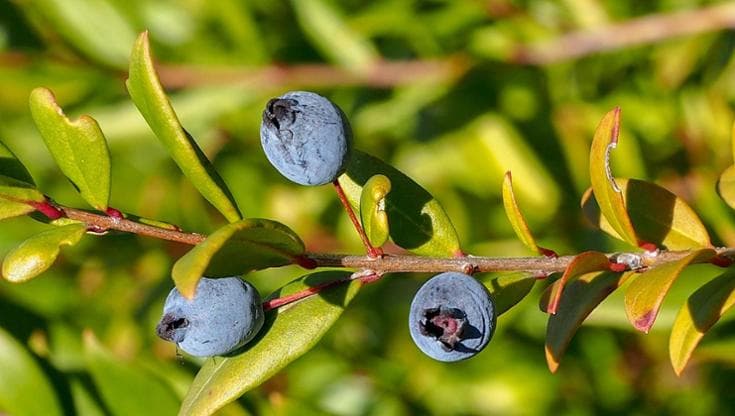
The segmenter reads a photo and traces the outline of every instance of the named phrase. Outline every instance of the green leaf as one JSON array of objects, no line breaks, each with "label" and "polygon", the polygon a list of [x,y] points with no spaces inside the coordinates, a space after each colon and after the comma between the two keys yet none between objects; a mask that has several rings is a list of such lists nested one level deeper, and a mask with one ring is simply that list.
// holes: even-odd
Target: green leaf
[{"label": "green leaf", "polygon": [[524,299],[531,291],[534,286],[536,279],[527,274],[517,273],[505,274],[493,278],[484,284],[487,288],[495,302],[495,309],[497,314],[500,315],[510,309]]},{"label": "green leaf", "polygon": [[613,230],[625,241],[633,245],[638,245],[634,229],[626,210],[621,190],[616,185],[610,170],[609,156],[612,149],[616,147],[618,139],[620,120],[620,108],[617,107],[605,115],[596,129],[590,151],[590,173],[591,187],[603,217],[606,218]]},{"label": "green leaf", "polygon": [[35,360],[23,345],[0,326],[0,386],[0,413],[12,415],[61,415],[61,406],[50,382]]},{"label": "green leaf", "polygon": [[716,187],[717,191],[720,196],[730,207],[735,209],[735,165],[731,165],[720,176]]},{"label": "green leaf", "polygon": [[79,223],[55,227],[31,237],[7,254],[2,264],[2,274],[5,279],[12,282],[24,282],[38,275],[46,270],[54,263],[60,252],[60,247],[64,245],[69,246],[76,244],[86,232],[86,225]]},{"label": "green leaf", "polygon": [[179,406],[179,400],[170,387],[162,380],[145,370],[134,362],[126,362],[113,356],[103,348],[91,332],[84,332],[85,357],[87,366],[95,385],[107,408],[115,415],[170,415],[175,414]]},{"label": "green leaf", "polygon": [[654,323],[664,299],[672,285],[683,269],[693,262],[712,258],[715,254],[714,250],[710,249],[695,250],[688,255],[678,260],[657,266],[635,276],[633,281],[628,287],[625,294],[625,310],[631,324],[638,330],[647,333]]},{"label": "green leaf", "polygon": [[192,298],[199,280],[202,276],[217,277],[240,275],[250,271],[290,264],[295,262],[295,258],[303,254],[305,249],[303,242],[291,229],[281,223],[264,219],[247,219],[226,225],[210,235],[206,240],[196,246],[176,262],[172,271],[172,276],[179,291],[187,298]]},{"label": "green leaf", "polygon": [[9,149],[0,141],[0,176],[4,176],[34,186],[35,184],[32,177],[25,167]]},{"label": "green leaf", "polygon": [[38,203],[45,201],[45,196],[36,189],[31,184],[14,179],[0,174],[0,220],[27,214],[36,210],[33,205],[34,201]]},{"label": "green leaf", "polygon": [[[266,321],[260,334],[246,351],[233,357],[216,357],[208,359],[201,368],[184,400],[179,415],[208,415],[260,384],[312,348],[334,323],[357,293],[360,286],[359,280],[324,290],[318,294],[289,305],[271,311],[266,314]],[[349,277],[351,273],[340,271],[325,271],[307,275],[288,284],[270,298],[281,297],[313,287]]]},{"label": "green leaf", "polygon": [[[670,250],[686,250],[695,248],[712,247],[708,232],[696,213],[683,200],[664,188],[650,182],[633,179],[616,179],[622,191],[627,211],[634,226],[638,240],[652,243]],[[585,216],[594,224],[598,226],[613,237],[622,239],[605,218],[600,216],[598,206],[588,190],[582,198],[582,205]]]},{"label": "green leaf", "polygon": [[52,92],[45,88],[36,88],[30,94],[30,109],[35,123],[46,145],[63,173],[74,185],[86,202],[98,210],[103,211],[107,210],[110,191],[110,158],[106,140],[96,121],[91,117],[84,115],[73,121],[69,120],[58,105]]},{"label": "green leaf", "polygon": [[[565,291],[565,295],[560,301],[556,314],[550,315],[547,327],[545,350],[548,367],[553,373],[557,370],[561,359],[569,343],[579,327],[589,314],[611,293],[620,285],[623,279],[619,273],[605,272],[584,274],[569,284]],[[553,286],[559,285],[560,281],[556,281]]]},{"label": "green leaf", "polygon": [[396,244],[419,255],[452,256],[462,255],[457,234],[450,220],[441,206],[427,191],[401,172],[377,158],[354,149],[352,157],[346,173],[338,178],[353,208],[357,209],[363,186],[372,177],[379,174],[385,175],[390,181],[392,186],[391,192],[385,197],[385,206],[390,226],[390,236]]},{"label": "green leaf", "polygon": [[556,314],[559,303],[568,281],[574,277],[597,271],[604,271],[608,269],[610,263],[606,255],[600,252],[588,251],[579,254],[570,262],[561,278],[553,285],[553,289],[550,296],[547,312],[551,314]]},{"label": "green leaf", "polygon": [[701,287],[690,296],[686,304],[682,306],[673,324],[670,337],[669,348],[670,357],[675,373],[681,374],[695,349],[705,334],[735,303],[735,270],[731,269],[723,274],[713,279]]},{"label": "green leaf", "polygon": [[506,215],[516,235],[526,247],[539,254],[543,254],[542,250],[538,246],[517,203],[513,189],[511,172],[507,171],[504,177],[502,188],[502,197]]},{"label": "green leaf", "polygon": [[388,216],[386,212],[386,195],[391,191],[391,182],[385,175],[375,175],[366,182],[362,190],[360,200],[360,212],[361,222],[369,241],[373,247],[381,247],[387,240],[389,236],[389,227]]},{"label": "green leaf", "polygon": [[158,138],[163,144],[179,167],[203,196],[231,222],[241,220],[242,216],[229,190],[226,185],[192,137],[182,127],[175,112],[160,83],[152,61],[147,32],[143,32],[137,39],[131,55],[129,77],[126,83],[130,95],[136,106]]}]

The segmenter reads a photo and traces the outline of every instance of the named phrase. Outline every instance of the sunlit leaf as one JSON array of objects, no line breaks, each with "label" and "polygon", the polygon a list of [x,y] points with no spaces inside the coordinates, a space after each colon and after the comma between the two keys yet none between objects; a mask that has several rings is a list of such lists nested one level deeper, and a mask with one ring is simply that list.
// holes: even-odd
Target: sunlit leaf
[{"label": "sunlit leaf", "polygon": [[34,358],[22,344],[15,339],[0,326],[0,405],[1,413],[6,413],[10,415],[62,415],[61,407],[50,381],[39,366]]},{"label": "sunlit leaf", "polygon": [[516,273],[505,274],[495,277],[484,283],[495,302],[495,310],[498,315],[504,313],[524,299],[531,291],[537,279],[526,274]]},{"label": "sunlit leaf", "polygon": [[611,172],[609,159],[611,150],[615,148],[617,144],[620,124],[620,108],[616,108],[605,115],[596,129],[590,151],[590,173],[591,187],[603,217],[606,218],[612,228],[624,241],[637,246],[638,242],[633,226],[625,208],[622,191],[617,186]]},{"label": "sunlit leaf", "polygon": [[389,236],[389,227],[388,216],[386,212],[386,195],[391,191],[391,182],[385,175],[375,175],[366,182],[362,190],[360,200],[360,216],[362,225],[367,236],[370,242],[373,247],[381,247],[387,240]]},{"label": "sunlit leaf", "polygon": [[12,282],[21,282],[26,281],[38,275],[48,269],[54,262],[59,254],[61,246],[71,246],[76,244],[86,232],[86,225],[79,223],[52,228],[29,238],[7,254],[2,263],[2,274],[5,279]]},{"label": "sunlit leaf", "polygon": [[393,167],[374,157],[353,149],[353,156],[346,173],[338,178],[353,208],[357,209],[363,186],[369,178],[379,174],[385,175],[390,180],[392,187],[391,191],[385,198],[385,206],[390,226],[390,237],[398,245],[419,255],[454,256],[461,254],[459,240],[453,225],[438,201],[414,181]]},{"label": "sunlit leaf", "polygon": [[[638,240],[652,243],[670,250],[684,250],[711,246],[710,237],[705,227],[694,210],[674,194],[664,188],[650,182],[633,179],[616,179],[623,194],[628,213],[634,226]],[[600,215],[599,207],[587,190],[582,199],[582,205],[585,216],[593,223],[612,236],[617,238],[621,238],[605,218]]]},{"label": "sunlit leaf", "polygon": [[166,148],[175,162],[202,195],[231,222],[240,220],[242,216],[228,188],[195,141],[182,127],[175,112],[160,83],[152,61],[147,32],[143,32],[136,41],[130,58],[129,78],[126,83],[130,96],[138,109],[156,135]]},{"label": "sunlit leaf", "polygon": [[45,88],[36,88],[31,92],[30,99],[31,114],[38,129],[46,145],[62,172],[74,185],[81,195],[90,205],[103,212],[107,209],[110,192],[110,158],[106,140],[97,122],[91,117],[84,115],[73,121],[68,119],[56,102],[53,93]]},{"label": "sunlit leaf", "polygon": [[735,270],[730,269],[725,273],[713,279],[694,292],[680,310],[673,324],[670,337],[669,350],[671,362],[676,373],[681,374],[691,357],[693,352],[705,334],[735,303]]},{"label": "sunlit leaf", "polygon": [[717,191],[720,196],[730,207],[735,209],[735,165],[730,165],[721,175],[717,183]]},{"label": "sunlit leaf", "polygon": [[[611,293],[621,284],[622,278],[620,273],[603,272],[601,273],[590,273],[580,276],[568,285],[564,292],[564,296],[560,301],[557,308],[557,313],[549,316],[546,338],[545,350],[548,367],[554,373],[557,369],[561,359],[569,343],[579,327],[589,314]],[[559,285],[558,281],[553,285]]]},{"label": "sunlit leaf", "polygon": [[14,179],[0,174],[0,220],[13,217],[27,214],[35,210],[33,202],[43,202],[45,199],[44,195],[37,190],[31,184]]},{"label": "sunlit leaf", "polygon": [[504,177],[502,188],[502,197],[506,215],[516,235],[526,247],[535,252],[543,255],[543,253],[537,244],[517,203],[513,189],[511,172],[507,171]]},{"label": "sunlit leaf", "polygon": [[0,176],[4,176],[33,186],[35,184],[31,176],[25,167],[9,149],[0,140]]},{"label": "sunlit leaf", "polygon": [[601,271],[608,270],[610,262],[605,254],[598,252],[588,251],[578,255],[570,262],[561,278],[554,284],[549,301],[547,312],[553,315],[557,312],[558,306],[566,286],[570,279],[585,274],[597,271]]},{"label": "sunlit leaf", "polygon": [[165,415],[174,415],[179,407],[179,401],[171,388],[163,381],[134,363],[127,362],[115,357],[100,344],[91,332],[85,332],[84,337],[85,356],[88,368],[98,392],[110,411],[115,415],[142,415],[146,414]]},{"label": "sunlit leaf", "polygon": [[[208,359],[200,370],[184,400],[180,411],[180,415],[208,415],[260,384],[312,348],[334,323],[358,291],[360,284],[357,280],[349,284],[344,284],[333,287],[293,304],[266,313],[266,322],[260,334],[246,351],[232,357],[217,357]],[[351,273],[339,271],[326,271],[307,275],[287,285],[271,297],[289,295],[314,286],[347,278]]]},{"label": "sunlit leaf", "polygon": [[264,219],[247,219],[226,225],[208,236],[206,240],[196,246],[176,262],[172,271],[172,276],[179,291],[186,297],[192,298],[198,282],[202,276],[217,277],[240,275],[249,271],[295,263],[295,257],[304,253],[304,244],[292,230],[281,223]]}]

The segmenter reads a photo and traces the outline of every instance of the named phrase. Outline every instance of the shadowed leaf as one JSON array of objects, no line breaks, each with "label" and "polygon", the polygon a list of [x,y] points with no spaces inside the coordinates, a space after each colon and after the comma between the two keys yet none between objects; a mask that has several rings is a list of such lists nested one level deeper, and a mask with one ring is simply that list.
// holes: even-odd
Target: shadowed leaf
[{"label": "shadowed leaf", "polygon": [[693,252],[677,261],[671,262],[654,267],[642,273],[635,275],[625,294],[625,310],[631,324],[638,330],[647,333],[654,323],[664,298],[680,273],[691,263],[698,260],[705,260],[714,256],[715,252],[711,249],[701,249]]},{"label": "shadowed leaf", "polygon": [[264,219],[247,219],[226,225],[208,236],[206,240],[196,246],[176,262],[172,271],[172,277],[180,293],[187,298],[192,298],[199,280],[202,276],[213,277],[223,277],[243,274],[250,271],[290,264],[294,262],[294,258],[304,253],[304,244],[292,230],[281,223]]},{"label": "shadowed leaf", "polygon": [[608,258],[603,253],[588,251],[578,255],[570,262],[561,278],[554,284],[550,296],[547,312],[554,315],[557,311],[562,295],[569,280],[577,276],[597,271],[604,271],[608,269],[610,264]]},{"label": "shadowed leaf", "polygon": [[531,291],[534,286],[536,279],[527,274],[515,273],[510,274],[506,274],[495,277],[483,283],[487,288],[495,302],[495,312],[499,315],[507,311],[524,299]]},{"label": "shadowed leaf", "polygon": [[680,310],[672,327],[669,344],[670,359],[675,372],[680,375],[690,359],[693,352],[705,334],[735,303],[735,270],[730,269],[723,274],[713,279],[701,287],[691,295],[686,303]]},{"label": "shadowed leaf", "polygon": [[53,93],[45,88],[36,88],[30,94],[30,109],[35,123],[46,145],[62,172],[73,184],[84,200],[97,210],[103,211],[107,210],[110,191],[110,158],[106,140],[97,122],[89,116],[84,115],[73,121],[68,119],[56,102]]},{"label": "shadowed leaf", "polygon": [[[231,357],[217,357],[208,359],[201,368],[184,400],[179,415],[208,415],[260,384],[312,348],[334,323],[361,287],[359,281],[354,282],[333,287],[293,304],[270,311],[266,315],[266,321],[260,335],[246,347],[245,351]],[[314,286],[349,277],[351,273],[340,271],[327,271],[309,274],[290,283],[276,293],[271,298],[292,294]]]},{"label": "shadowed leaf", "polygon": [[454,256],[461,254],[458,237],[452,223],[439,203],[422,187],[401,172],[377,158],[356,150],[354,151],[346,173],[339,177],[339,181],[345,192],[350,203],[354,209],[358,209],[359,201],[363,187],[370,177],[380,174],[385,175],[391,182],[391,191],[385,198],[385,206],[390,228],[390,237],[398,245],[419,255]]},{"label": "shadowed leaf", "polygon": [[131,98],[153,131],[168,151],[181,170],[203,196],[231,222],[240,220],[242,216],[228,188],[194,140],[182,127],[175,112],[160,83],[152,61],[147,32],[143,32],[138,38],[133,49],[130,61],[129,78],[126,83]]},{"label": "shadowed leaf", "polygon": [[35,184],[30,174],[25,167],[9,149],[0,141],[0,176],[4,176],[34,186]]},{"label": "shadowed leaf", "polygon": [[2,274],[5,279],[14,282],[24,282],[38,275],[48,269],[54,262],[59,254],[61,246],[68,246],[75,245],[86,232],[86,226],[80,223],[76,223],[52,228],[31,237],[7,254],[2,264]]},{"label": "shadowed leaf", "polygon": [[381,247],[387,240],[389,236],[389,229],[388,216],[386,212],[386,203],[385,198],[391,189],[391,184],[389,179],[383,175],[375,175],[366,182],[362,190],[360,200],[360,216],[362,225],[372,246],[377,247]]}]

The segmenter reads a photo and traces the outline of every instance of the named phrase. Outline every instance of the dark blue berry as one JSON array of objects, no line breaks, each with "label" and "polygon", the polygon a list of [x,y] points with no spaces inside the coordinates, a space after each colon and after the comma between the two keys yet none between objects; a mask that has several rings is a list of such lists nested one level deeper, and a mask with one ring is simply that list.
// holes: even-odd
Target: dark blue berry
[{"label": "dark blue berry", "polygon": [[350,125],[341,110],[329,100],[315,93],[302,91],[294,91],[270,100],[267,104],[263,114],[260,133],[262,146],[269,161],[282,175],[294,182],[304,185],[320,185],[332,182],[344,172],[350,157],[352,136]]},{"label": "dark blue berry", "polygon": [[176,288],[172,289],[165,302],[162,319],[157,326],[157,334],[161,338],[175,343],[184,351],[194,356],[206,356],[225,355],[239,348],[254,338],[263,325],[264,315],[259,294],[253,286],[237,277],[233,277],[213,279],[202,277],[198,284],[194,298],[190,300],[183,297]]},{"label": "dark blue berry", "polygon": [[420,350],[436,360],[447,362],[463,360],[474,356],[486,346],[492,337],[496,324],[495,305],[486,288],[471,276],[456,272],[445,272],[431,278],[419,290],[412,301],[409,317],[409,327],[411,336]]}]

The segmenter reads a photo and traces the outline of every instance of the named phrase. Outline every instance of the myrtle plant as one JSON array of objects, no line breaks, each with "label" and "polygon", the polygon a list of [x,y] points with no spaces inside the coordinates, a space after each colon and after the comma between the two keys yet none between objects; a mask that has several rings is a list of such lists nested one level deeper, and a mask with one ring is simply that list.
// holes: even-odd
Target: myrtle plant
[{"label": "myrtle plant", "polygon": [[[205,358],[180,407],[180,414],[209,415],[265,381],[316,345],[364,286],[401,273],[423,272],[435,275],[420,288],[412,302],[406,328],[420,351],[444,363],[468,359],[480,353],[491,341],[499,317],[530,294],[536,284],[544,285],[539,312],[548,314],[545,352],[549,370],[555,372],[577,328],[606,297],[625,284],[624,311],[634,329],[647,333],[655,323],[663,301],[678,276],[689,266],[704,263],[723,268],[722,274],[702,284],[680,308],[672,326],[669,346],[670,362],[677,375],[683,371],[703,336],[735,302],[735,274],[731,268],[735,249],[713,246],[705,226],[685,201],[657,184],[637,179],[615,177],[610,164],[619,139],[622,109],[614,108],[605,115],[597,127],[589,153],[589,177],[592,185],[582,197],[580,213],[605,233],[621,241],[628,249],[613,254],[591,250],[562,256],[538,244],[515,197],[511,171],[502,180],[502,197],[506,215],[518,238],[533,255],[528,257],[481,257],[466,251],[442,205],[425,189],[398,169],[354,147],[352,129],[340,107],[321,95],[305,91],[284,92],[264,104],[260,136],[264,155],[286,179],[304,186],[332,186],[364,247],[364,253],[348,254],[308,251],[298,233],[276,219],[248,217],[193,137],[184,129],[160,82],[153,63],[147,33],[141,33],[133,47],[126,86],[135,106],[188,180],[228,223],[208,234],[124,212],[110,206],[111,162],[105,135],[92,117],[67,118],[49,89],[37,88],[30,95],[30,113],[52,157],[88,206],[83,208],[62,205],[37,188],[27,169],[6,146],[0,144],[0,220],[24,215],[47,224],[44,231],[30,237],[6,254],[2,264],[2,278],[17,283],[28,281],[51,267],[63,247],[115,231],[180,243],[191,247],[173,265],[170,273],[175,286],[167,296],[158,326],[149,330],[175,345],[179,353]],[[247,281],[249,272],[294,265],[305,269],[302,276],[264,297]],[[735,167],[728,168],[716,186],[723,199],[735,209]],[[488,283],[477,279],[478,273],[502,272]],[[97,351],[92,335],[86,341]]]}]

